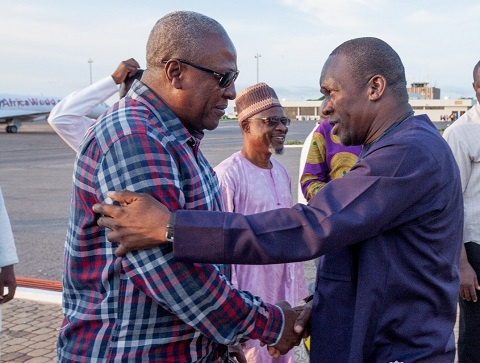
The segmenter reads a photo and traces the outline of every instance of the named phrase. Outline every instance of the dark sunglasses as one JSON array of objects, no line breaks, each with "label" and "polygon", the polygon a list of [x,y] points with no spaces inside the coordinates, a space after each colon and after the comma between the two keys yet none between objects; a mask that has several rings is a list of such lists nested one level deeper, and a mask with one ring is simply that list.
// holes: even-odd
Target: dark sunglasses
[{"label": "dark sunglasses", "polygon": [[285,127],[289,127],[291,121],[289,118],[285,117],[268,117],[264,118],[249,118],[246,120],[259,119],[257,120],[262,120],[264,124],[268,125],[270,127],[277,127],[281,122]]},{"label": "dark sunglasses", "polygon": [[[186,64],[197,69],[214,75],[217,79],[220,87],[223,88],[227,88],[231,83],[235,81],[238,76],[239,72],[240,71],[227,71],[224,73],[217,72],[213,70],[200,66],[185,60],[179,59],[174,59],[181,63]],[[162,63],[166,64],[169,60],[162,60]]]}]

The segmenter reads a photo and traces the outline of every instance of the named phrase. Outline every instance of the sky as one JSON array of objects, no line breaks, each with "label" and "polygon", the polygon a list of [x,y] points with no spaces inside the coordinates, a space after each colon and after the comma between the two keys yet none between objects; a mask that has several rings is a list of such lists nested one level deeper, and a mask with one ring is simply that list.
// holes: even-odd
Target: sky
[{"label": "sky", "polygon": [[344,41],[357,37],[370,36],[381,38],[391,45],[401,57],[406,70],[407,82],[426,82],[441,89],[441,98],[475,97],[472,85],[472,69],[480,59],[480,48],[477,37],[480,32],[480,0],[328,0],[258,0],[229,1],[197,0],[148,0],[128,1],[120,0],[82,1],[38,0],[0,0],[0,93],[38,95],[62,97],[75,90],[90,85],[90,69],[93,82],[111,74],[122,60],[134,57],[144,68],[146,40],[156,21],[164,15],[174,10],[188,10],[200,12],[217,20],[223,25],[236,47],[240,74],[236,82],[237,92],[257,82],[257,65],[259,81],[265,82],[275,89],[280,99],[289,100],[319,99],[319,78],[323,64],[332,50]]}]

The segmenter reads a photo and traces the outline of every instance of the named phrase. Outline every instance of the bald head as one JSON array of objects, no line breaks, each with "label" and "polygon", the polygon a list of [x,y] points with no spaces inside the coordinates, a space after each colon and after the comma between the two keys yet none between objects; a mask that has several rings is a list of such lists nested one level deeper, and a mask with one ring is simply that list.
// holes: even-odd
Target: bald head
[{"label": "bald head", "polygon": [[474,82],[480,81],[479,76],[480,76],[479,72],[480,68],[480,61],[474,66],[473,73],[473,78]]},{"label": "bald head", "polygon": [[372,37],[366,37],[349,40],[339,46],[332,52],[330,56],[339,55],[343,55],[346,57],[351,73],[354,77],[353,81],[357,83],[358,87],[366,84],[373,75],[382,75],[387,80],[387,87],[391,89],[401,101],[408,102],[408,94],[406,88],[406,80],[404,67],[400,58],[390,45],[380,39]]},{"label": "bald head", "polygon": [[146,52],[147,66],[150,69],[154,69],[160,66],[162,60],[167,60],[173,58],[178,58],[192,61],[199,59],[199,54],[203,48],[203,41],[210,35],[229,37],[220,23],[213,19],[204,15],[195,12],[187,11],[177,11],[168,14],[158,20],[151,32],[148,40]]}]

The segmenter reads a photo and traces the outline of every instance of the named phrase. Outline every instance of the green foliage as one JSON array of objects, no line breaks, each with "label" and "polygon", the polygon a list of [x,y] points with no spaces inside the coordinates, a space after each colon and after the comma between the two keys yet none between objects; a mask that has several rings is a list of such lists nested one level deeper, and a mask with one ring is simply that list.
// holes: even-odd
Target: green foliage
[{"label": "green foliage", "polygon": [[307,99],[307,101],[323,101],[325,97],[325,96],[322,95],[320,98],[316,99]]},{"label": "green foliage", "polygon": [[289,145],[303,145],[303,142],[298,140],[289,140],[284,144]]}]

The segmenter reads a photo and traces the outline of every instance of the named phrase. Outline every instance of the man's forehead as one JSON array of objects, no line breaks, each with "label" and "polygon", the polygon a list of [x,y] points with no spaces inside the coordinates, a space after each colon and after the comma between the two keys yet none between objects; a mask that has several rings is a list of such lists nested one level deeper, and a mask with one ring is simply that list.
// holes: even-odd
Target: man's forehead
[{"label": "man's forehead", "polygon": [[328,84],[337,82],[341,79],[345,79],[345,73],[349,73],[348,60],[348,56],[341,54],[337,55],[333,55],[329,56],[322,69],[320,84],[321,88],[324,84]]},{"label": "man's forehead", "polygon": [[[236,51],[235,47],[233,43],[227,34],[215,33],[208,33],[205,37],[201,37],[200,40],[204,47],[212,48],[216,51],[227,51],[236,55]],[[206,49],[199,49],[198,51],[202,52],[206,52]]]},{"label": "man's forehead", "polygon": [[203,48],[197,51],[198,56],[197,58],[199,62],[205,60],[209,61],[213,60],[219,62],[225,62],[229,63],[229,69],[236,70],[237,68],[237,55],[235,47],[233,43],[229,37],[225,35],[221,34],[213,34],[207,39],[203,39]]},{"label": "man's forehead", "polygon": [[474,79],[475,82],[480,82],[480,66],[476,71]]},{"label": "man's forehead", "polygon": [[264,117],[271,117],[278,116],[282,117],[286,115],[285,114],[283,107],[272,107],[270,108],[262,111],[252,116],[253,117],[263,118]]},{"label": "man's forehead", "polygon": [[322,74],[326,73],[331,74],[329,73],[334,73],[338,71],[338,69],[342,68],[346,65],[348,60],[347,56],[346,56],[342,54],[338,55],[333,55],[329,56],[324,65],[322,70]]}]

